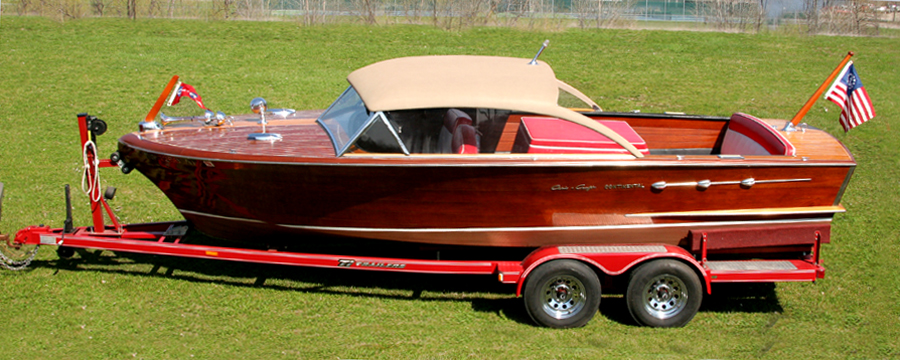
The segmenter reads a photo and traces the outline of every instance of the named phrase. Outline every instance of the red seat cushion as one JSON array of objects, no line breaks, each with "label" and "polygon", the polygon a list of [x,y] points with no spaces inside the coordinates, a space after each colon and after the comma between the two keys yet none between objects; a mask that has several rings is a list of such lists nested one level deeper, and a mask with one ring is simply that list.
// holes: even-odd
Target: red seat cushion
[{"label": "red seat cushion", "polygon": [[[605,136],[587,127],[561,119],[553,118],[522,117],[522,129],[525,139],[524,149],[518,146],[516,151],[531,153],[591,153],[614,154],[629,154],[628,150]],[[649,154],[649,149],[646,143],[630,126],[627,122],[611,120],[599,120],[598,122],[611,129],[633,145],[643,154]]]},{"label": "red seat cushion", "polygon": [[473,122],[469,115],[462,111],[457,109],[448,109],[444,116],[444,127],[452,134],[453,134],[457,126],[461,124],[473,125]]},{"label": "red seat cushion", "polygon": [[473,126],[465,124],[458,124],[453,134],[452,145],[453,153],[460,154],[475,154],[479,153],[479,139],[476,131]]},{"label": "red seat cushion", "polygon": [[720,151],[721,154],[736,155],[796,155],[796,149],[782,134],[770,125],[753,116],[741,113],[734,113],[730,119]]}]

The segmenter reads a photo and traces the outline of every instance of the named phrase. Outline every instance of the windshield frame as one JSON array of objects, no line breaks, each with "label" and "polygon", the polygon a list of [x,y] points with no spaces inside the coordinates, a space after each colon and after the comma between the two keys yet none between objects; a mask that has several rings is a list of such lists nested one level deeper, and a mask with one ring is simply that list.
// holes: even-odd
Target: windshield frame
[{"label": "windshield frame", "polygon": [[[375,113],[369,111],[355,89],[350,85],[317,119],[316,121],[326,132],[330,138],[335,150],[336,156],[340,157],[346,152],[366,129],[371,126]],[[367,119],[358,124],[352,127],[351,121],[364,113]],[[346,100],[357,100],[355,104],[351,104],[348,106],[343,106]],[[343,130],[343,134],[337,132]]]},{"label": "windshield frame", "polygon": [[[358,141],[361,136],[380,120],[387,128],[406,156],[410,154],[397,131],[382,111],[372,112],[368,109],[353,86],[349,86],[316,120],[329,136],[335,149],[336,157],[342,157]],[[351,123],[361,113],[366,113],[366,119],[355,126]],[[355,101],[349,106],[342,106],[345,100]],[[343,130],[344,134],[335,133],[339,130]]]}]

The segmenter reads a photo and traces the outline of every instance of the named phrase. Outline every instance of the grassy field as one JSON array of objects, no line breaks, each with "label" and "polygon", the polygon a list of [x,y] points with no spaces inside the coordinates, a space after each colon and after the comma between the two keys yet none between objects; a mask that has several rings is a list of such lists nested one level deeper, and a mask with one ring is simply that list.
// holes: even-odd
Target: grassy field
[{"label": "grassy field", "polygon": [[[859,165],[842,203],[849,211],[835,218],[832,243],[823,247],[828,277],[816,283],[716,287],[693,321],[683,329],[636,328],[628,317],[622,297],[604,296],[600,313],[584,329],[552,330],[533,326],[513,290],[489,277],[402,275],[228,263],[83,250],[73,260],[59,260],[52,248],[42,248],[28,272],[0,271],[0,358],[463,358],[900,358],[900,293],[898,219],[900,207],[900,138],[892,131],[900,114],[900,50],[895,39],[605,30],[542,33],[496,28],[477,28],[461,32],[446,32],[425,26],[364,27],[356,26],[301,27],[289,22],[218,22],[159,20],[88,19],[58,23],[39,18],[0,18],[0,180],[7,187],[0,230],[9,233],[28,225],[43,223],[60,226],[64,217],[63,183],[78,188],[81,167],[75,113],[88,112],[107,120],[110,131],[98,140],[102,155],[114,151],[116,137],[135,130],[167,80],[175,74],[196,87],[209,107],[229,113],[245,113],[251,97],[264,96],[272,107],[325,108],[346,86],[345,76],[353,69],[390,57],[427,54],[476,54],[530,57],[545,38],[552,42],[541,58],[554,66],[558,77],[581,89],[608,110],[654,112],[669,111],[721,115],[742,111],[764,117],[790,118],[849,49],[858,52],[855,61],[879,116],[846,135],[839,127],[837,107],[822,100],[804,120],[837,136],[855,154]],[[122,175],[117,169],[102,170],[103,183],[120,189],[112,205],[125,223],[180,219],[166,198],[140,174]],[[89,224],[86,196],[74,191],[76,225]]]}]

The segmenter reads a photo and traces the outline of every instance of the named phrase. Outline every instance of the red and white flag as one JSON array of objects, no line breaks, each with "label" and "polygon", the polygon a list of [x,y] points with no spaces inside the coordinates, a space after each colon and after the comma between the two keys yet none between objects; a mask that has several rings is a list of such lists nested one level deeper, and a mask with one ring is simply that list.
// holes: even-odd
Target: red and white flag
[{"label": "red and white flag", "polygon": [[201,97],[194,88],[190,85],[183,83],[176,89],[176,94],[171,104],[172,105],[178,104],[182,96],[186,96],[190,98],[196,102],[201,109],[207,109],[203,103]]},{"label": "red and white flag", "polygon": [[842,112],[840,118],[840,122],[846,132],[855,127],[867,121],[875,116],[875,112],[870,99],[853,65],[851,60],[844,68],[838,78],[826,94],[826,99],[830,100],[842,108]]}]

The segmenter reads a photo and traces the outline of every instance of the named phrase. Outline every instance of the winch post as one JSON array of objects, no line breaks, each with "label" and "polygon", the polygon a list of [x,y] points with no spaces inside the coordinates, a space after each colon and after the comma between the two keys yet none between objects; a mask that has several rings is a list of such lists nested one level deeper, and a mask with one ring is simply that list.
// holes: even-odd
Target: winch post
[{"label": "winch post", "polygon": [[[99,153],[96,143],[96,135],[92,129],[95,122],[101,122],[103,121],[85,113],[81,113],[77,115],[80,134],[82,155],[85,157],[84,161],[86,165],[85,172],[85,180],[90,184],[95,184],[99,175],[99,168],[117,166],[108,159],[97,159]],[[102,233],[106,231],[103,215],[104,208],[116,227],[117,232],[121,231],[120,227],[116,222],[115,217],[105,200],[101,195],[99,183],[94,186],[91,186],[88,195],[90,201],[93,224],[93,231],[96,233]],[[103,124],[103,131],[105,131],[105,124]],[[91,147],[89,150],[87,146]]]},{"label": "winch post", "polygon": [[[85,151],[89,141],[94,142],[95,138],[88,129],[89,123],[88,113],[81,113],[77,115],[81,141],[80,143],[83,156],[87,156],[86,163],[91,164],[95,161],[95,157],[97,153],[96,144],[93,144],[93,151]],[[90,201],[94,232],[103,232],[105,228],[102,210],[100,202],[95,200],[99,195],[100,187],[92,187],[88,196]],[[89,166],[84,170],[87,183],[93,183],[96,179],[98,167]]]}]

